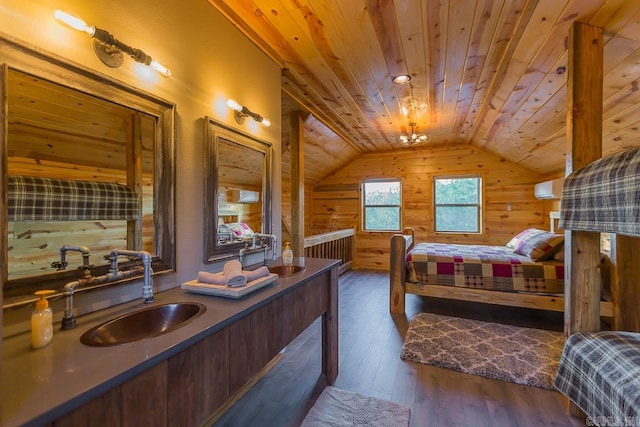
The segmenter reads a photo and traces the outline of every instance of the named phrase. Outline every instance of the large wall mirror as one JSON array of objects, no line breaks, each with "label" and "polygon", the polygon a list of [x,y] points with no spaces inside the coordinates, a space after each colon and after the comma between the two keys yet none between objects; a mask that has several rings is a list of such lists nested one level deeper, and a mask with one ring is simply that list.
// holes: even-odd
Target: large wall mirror
[{"label": "large wall mirror", "polygon": [[270,144],[226,126],[206,116],[205,126],[205,262],[212,262],[230,256],[235,256],[241,248],[251,244],[253,233],[271,233],[271,178],[272,148]]},{"label": "large wall mirror", "polygon": [[144,250],[154,255],[152,267],[155,273],[175,269],[174,203],[175,161],[174,136],[174,105],[137,89],[95,74],[80,66],[62,61],[43,52],[0,38],[0,52],[5,60],[1,70],[2,92],[6,101],[1,113],[2,187],[3,258],[6,266],[2,270],[4,298],[18,297],[40,288],[61,289],[65,283],[80,277],[81,253],[66,252],[67,269],[60,266],[60,248],[64,245],[89,248],[93,275],[105,274],[109,266],[104,256],[114,249]]}]

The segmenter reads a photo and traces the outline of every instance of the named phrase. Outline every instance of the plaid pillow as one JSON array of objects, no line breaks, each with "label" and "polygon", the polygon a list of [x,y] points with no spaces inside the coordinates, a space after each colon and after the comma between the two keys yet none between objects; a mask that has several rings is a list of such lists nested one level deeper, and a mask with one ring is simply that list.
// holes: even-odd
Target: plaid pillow
[{"label": "plaid pillow", "polygon": [[542,261],[551,258],[555,252],[562,248],[564,241],[564,236],[559,234],[550,233],[539,229],[531,228],[521,232],[510,240],[506,246],[512,248],[517,253],[528,257],[533,261]]}]

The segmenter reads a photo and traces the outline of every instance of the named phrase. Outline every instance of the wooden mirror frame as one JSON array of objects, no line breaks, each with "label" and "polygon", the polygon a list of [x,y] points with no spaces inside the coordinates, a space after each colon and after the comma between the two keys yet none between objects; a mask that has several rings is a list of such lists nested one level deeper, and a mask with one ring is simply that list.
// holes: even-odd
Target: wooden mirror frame
[{"label": "wooden mirror frame", "polygon": [[[36,289],[62,289],[65,283],[76,279],[79,272],[69,270],[38,276],[33,276],[9,281],[7,263],[8,215],[7,176],[8,158],[7,145],[8,135],[7,76],[9,68],[18,70],[85,93],[111,101],[148,114],[156,118],[156,126],[154,178],[154,253],[152,267],[155,273],[175,270],[175,104],[136,88],[33,46],[29,46],[9,36],[0,33],[0,56],[3,62],[0,68],[0,148],[0,193],[1,200],[0,219],[2,246],[0,252],[0,277],[5,297],[15,294],[27,294]],[[135,277],[129,280],[139,280]]]},{"label": "wooden mirror frame", "polygon": [[220,138],[243,146],[264,154],[264,159],[262,177],[262,220],[261,229],[255,231],[261,233],[271,234],[272,208],[272,145],[255,137],[225,125],[209,117],[205,117],[204,183],[204,204],[205,208],[204,217],[204,263],[210,263],[237,256],[241,248],[245,246],[245,242],[229,243],[222,245],[218,245],[218,231],[219,169],[218,146]]}]

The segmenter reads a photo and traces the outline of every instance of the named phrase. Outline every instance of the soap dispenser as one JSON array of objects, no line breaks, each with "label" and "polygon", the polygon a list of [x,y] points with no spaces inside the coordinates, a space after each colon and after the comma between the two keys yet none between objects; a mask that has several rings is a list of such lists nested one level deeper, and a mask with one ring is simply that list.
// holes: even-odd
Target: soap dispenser
[{"label": "soap dispenser", "polygon": [[36,307],[31,316],[31,344],[34,349],[40,348],[48,344],[52,340],[53,334],[53,314],[48,302],[45,298],[45,296],[55,293],[51,290],[43,290],[35,292],[35,295],[41,297],[36,303]]},{"label": "soap dispenser", "polygon": [[282,259],[283,265],[287,266],[291,266],[293,263],[293,251],[291,250],[289,242],[285,242],[285,247],[282,253]]}]

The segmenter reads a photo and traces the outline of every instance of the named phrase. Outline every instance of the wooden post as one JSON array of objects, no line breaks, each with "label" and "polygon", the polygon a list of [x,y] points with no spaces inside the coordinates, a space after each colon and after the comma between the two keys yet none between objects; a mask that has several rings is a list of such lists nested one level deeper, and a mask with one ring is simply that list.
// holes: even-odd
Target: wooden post
[{"label": "wooden post", "polygon": [[[602,157],[603,62],[603,29],[576,22],[571,27],[569,41],[567,97],[568,101],[567,116],[567,138],[566,175]],[[566,230],[565,235],[565,336],[582,331],[595,331],[600,329],[600,305],[601,283],[599,264],[600,260],[600,234],[596,232],[572,231]],[[575,416],[584,417],[582,412],[576,405],[569,403],[569,412]]]},{"label": "wooden post", "polygon": [[[568,101],[566,175],[600,158],[602,153],[603,63],[603,29],[576,22],[571,28],[569,40],[569,52],[567,94]],[[600,319],[599,306],[601,287],[599,264],[600,258],[599,252],[600,234],[595,232],[567,231],[565,235],[566,256],[565,261],[565,336],[580,331],[594,331],[600,329]]]},{"label": "wooden post", "polygon": [[326,375],[327,383],[330,385],[334,385],[338,374],[339,355],[338,348],[338,278],[339,274],[337,265],[327,272],[328,280],[325,286],[328,286],[328,309],[323,313],[322,320],[322,372]]},{"label": "wooden post", "polygon": [[304,224],[304,139],[303,133],[304,127],[304,121],[300,112],[296,111],[291,114],[291,132],[290,136],[291,158],[291,223],[291,248],[296,256],[303,256],[304,252],[304,234],[305,236]]},{"label": "wooden post", "polygon": [[640,332],[640,311],[638,307],[640,299],[640,264],[638,260],[640,256],[640,239],[617,234],[612,240],[612,244],[616,246],[613,251],[615,268],[616,273],[613,279],[615,283],[612,283],[612,290],[616,299],[614,323],[614,329],[619,330],[635,332]]},{"label": "wooden post", "polygon": [[142,181],[142,118],[140,113],[133,113],[127,121],[127,136],[126,151],[127,163],[126,167],[127,177],[127,186],[133,189],[137,195],[137,210],[139,214],[138,219],[127,221],[127,249],[134,250],[142,250],[142,226],[143,220],[142,205],[142,192],[143,188]]}]

